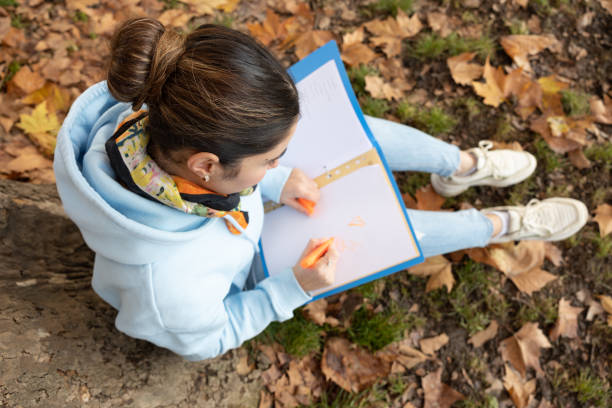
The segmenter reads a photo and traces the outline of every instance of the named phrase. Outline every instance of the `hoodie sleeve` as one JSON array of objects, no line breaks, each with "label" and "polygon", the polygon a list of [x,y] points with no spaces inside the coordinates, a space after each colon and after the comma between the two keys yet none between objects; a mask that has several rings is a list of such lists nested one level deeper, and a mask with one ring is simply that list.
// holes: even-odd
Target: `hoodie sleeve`
[{"label": "hoodie sleeve", "polygon": [[192,361],[202,360],[220,355],[262,332],[273,321],[284,321],[293,317],[293,310],[312,299],[300,286],[290,268],[263,280],[252,290],[229,293],[225,279],[219,274],[209,274],[187,286],[160,287],[153,276],[156,272],[152,265],[123,265],[97,255],[94,270],[93,287],[98,294],[119,311],[115,323],[117,329],[129,336],[145,340],[168,349]]},{"label": "hoodie sleeve", "polygon": [[286,182],[293,169],[293,168],[280,165],[279,166],[266,172],[266,174],[259,184],[261,190],[262,196],[277,203],[280,203],[280,196]]}]

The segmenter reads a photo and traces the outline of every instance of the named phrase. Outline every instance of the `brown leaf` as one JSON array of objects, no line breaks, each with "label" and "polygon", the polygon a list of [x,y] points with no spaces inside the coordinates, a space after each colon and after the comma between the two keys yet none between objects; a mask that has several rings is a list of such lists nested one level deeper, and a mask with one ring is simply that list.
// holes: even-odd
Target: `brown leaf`
[{"label": "brown leaf", "polygon": [[552,347],[547,338],[539,328],[537,323],[526,323],[517,333],[501,342],[499,347],[503,360],[512,364],[512,366],[518,370],[524,379],[526,373],[526,369],[530,367],[534,368],[538,375],[544,375],[539,363],[540,348],[548,348]]},{"label": "brown leaf", "polygon": [[327,340],[324,350],[321,363],[321,369],[326,378],[332,381],[345,390],[349,392],[359,392],[379,379],[387,376],[390,371],[390,365],[384,361],[372,355],[365,350],[351,343],[347,339],[336,337]]},{"label": "brown leaf", "polygon": [[236,371],[240,376],[246,375],[253,371],[255,367],[255,363],[249,363],[248,359],[248,355],[245,350],[241,349],[240,348],[239,355],[240,355],[238,363],[236,365]]},{"label": "brown leaf", "polygon": [[366,75],[365,78],[365,88],[374,98],[385,99],[389,100],[389,101],[402,99],[404,95],[403,91],[398,87],[384,81],[381,77],[374,75]]},{"label": "brown leaf", "polygon": [[490,249],[489,256],[494,266],[508,276],[520,290],[530,295],[535,291],[539,290],[548,283],[556,279],[557,277],[539,268],[545,259],[547,245],[542,241],[521,241],[517,246],[512,243],[506,243],[494,248]]},{"label": "brown leaf", "polygon": [[440,210],[446,199],[442,196],[436,193],[431,184],[427,185],[429,186],[422,187],[418,189],[415,195],[417,203],[417,209],[422,210],[432,211],[436,211]]},{"label": "brown leaf", "polygon": [[597,297],[600,299],[602,307],[608,314],[612,314],[612,297],[605,295],[601,295]]},{"label": "brown leaf", "polygon": [[489,57],[487,57],[483,73],[485,83],[476,82],[472,82],[475,92],[480,96],[484,98],[484,103],[493,107],[497,107],[505,100],[503,90],[503,85],[505,76],[501,68],[502,67],[493,68],[489,62]]},{"label": "brown leaf", "polygon": [[334,39],[334,35],[331,31],[315,30],[311,30],[299,36],[295,42],[295,54],[301,59],[305,57],[312,52],[321,46]]},{"label": "brown leaf", "polygon": [[528,55],[534,55],[547,48],[560,46],[558,41],[553,35],[509,35],[501,38],[500,42],[506,52],[514,61],[518,66],[523,68],[527,71],[531,71],[531,67],[528,60]]},{"label": "brown leaf", "polygon": [[582,144],[564,137],[553,136],[549,123],[551,122],[549,120],[552,116],[544,114],[539,117],[532,120],[530,125],[530,129],[540,134],[548,144],[551,149],[555,152],[561,154],[566,153],[581,148]]},{"label": "brown leaf", "polygon": [[556,266],[560,266],[563,262],[562,251],[557,247],[553,244],[549,242],[545,242],[544,247],[544,254],[547,259]]},{"label": "brown leaf", "polygon": [[576,338],[578,326],[577,318],[584,308],[572,307],[570,302],[565,300],[564,298],[561,298],[559,304],[558,317],[554,327],[549,334],[551,340],[556,341],[559,336],[570,338]]},{"label": "brown leaf", "polygon": [[408,273],[418,276],[429,276],[426,288],[426,292],[428,292],[446,286],[449,294],[454,284],[454,278],[452,274],[452,263],[443,256],[441,255],[437,255],[432,257],[427,258],[425,262],[414,266],[408,269]]},{"label": "brown leaf", "polygon": [[599,2],[604,9],[608,11],[608,13],[612,14],[612,0],[599,0]]},{"label": "brown leaf", "polygon": [[447,59],[447,64],[451,72],[451,76],[456,83],[464,85],[468,85],[481,76],[483,72],[483,67],[477,64],[471,63],[470,62],[476,54],[467,52]]},{"label": "brown leaf", "polygon": [[595,213],[596,215],[593,219],[593,221],[597,222],[599,227],[600,237],[604,238],[603,237],[611,233],[612,233],[612,206],[608,204],[601,204],[596,208]]},{"label": "brown leaf", "polygon": [[498,324],[494,319],[489,325],[486,329],[480,331],[473,335],[467,342],[470,343],[476,348],[481,347],[483,344],[492,339],[497,335],[498,328]]},{"label": "brown leaf", "polygon": [[3,165],[0,171],[8,173],[13,172],[21,174],[36,169],[52,168],[53,162],[41,155],[34,146],[27,146],[20,149],[18,155],[13,159]]},{"label": "brown leaf", "polygon": [[604,101],[594,97],[590,99],[590,108],[591,112],[595,118],[595,121],[600,123],[607,124],[612,124],[612,99],[606,95],[604,95]]},{"label": "brown leaf", "polygon": [[174,9],[169,9],[163,12],[157,19],[165,26],[172,27],[184,27],[194,15],[186,12],[180,8]]},{"label": "brown leaf", "polygon": [[493,141],[493,150],[500,150],[504,149],[518,151],[524,151],[524,150],[520,143],[516,141],[509,143]]},{"label": "brown leaf", "polygon": [[576,167],[580,169],[590,168],[591,166],[591,162],[586,158],[582,149],[577,149],[569,152],[568,155],[570,162]]},{"label": "brown leaf", "polygon": [[403,11],[399,10],[396,19],[390,17],[385,20],[374,20],[364,24],[367,29],[374,35],[369,41],[376,46],[381,46],[387,57],[391,58],[400,54],[403,39],[416,35],[422,28],[420,20],[415,13],[410,19]]},{"label": "brown leaf", "polygon": [[334,317],[326,315],[327,311],[328,304],[326,299],[323,298],[316,301],[312,302],[305,306],[303,310],[307,318],[315,323],[319,325],[323,325],[327,323],[334,327],[339,326],[339,321]]},{"label": "brown leaf", "polygon": [[364,43],[363,45],[364,35],[363,25],[362,27],[350,33],[345,34],[343,37],[342,54],[341,52],[342,59],[345,63],[351,66],[356,66],[360,64],[368,64],[376,57],[376,53]]},{"label": "brown leaf", "polygon": [[442,367],[439,367],[437,371],[433,372],[422,378],[422,385],[425,396],[424,408],[450,408],[456,401],[465,399],[465,396],[445,384],[441,383]]},{"label": "brown leaf", "polygon": [[375,356],[385,361],[389,364],[392,364],[396,362],[408,369],[411,369],[420,364],[432,358],[422,352],[410,346],[412,339],[405,339],[398,342],[392,343],[383,349],[375,353]]},{"label": "brown leaf", "polygon": [[444,332],[443,334],[433,337],[419,340],[420,349],[425,353],[432,356],[435,352],[448,343],[449,338]]},{"label": "brown leaf", "polygon": [[46,100],[46,105],[51,112],[59,112],[57,111],[67,112],[71,103],[71,99],[70,95],[66,89],[62,88],[51,82],[47,82],[43,87],[33,92],[21,99],[21,102],[28,105],[37,105]]},{"label": "brown leaf", "polygon": [[261,389],[260,394],[260,401],[258,407],[259,408],[273,408],[274,403],[274,399],[272,395],[266,391]]},{"label": "brown leaf", "polygon": [[37,73],[32,71],[29,66],[24,66],[15,74],[11,80],[7,85],[11,88],[11,92],[15,92],[20,95],[24,95],[29,94],[41,88],[45,84],[45,80]]},{"label": "brown leaf", "polygon": [[506,364],[505,369],[506,373],[504,377],[504,386],[510,395],[512,400],[517,408],[525,408],[533,398],[533,394],[535,393],[536,385],[536,380],[534,379],[526,381],[520,376],[511,367]]}]

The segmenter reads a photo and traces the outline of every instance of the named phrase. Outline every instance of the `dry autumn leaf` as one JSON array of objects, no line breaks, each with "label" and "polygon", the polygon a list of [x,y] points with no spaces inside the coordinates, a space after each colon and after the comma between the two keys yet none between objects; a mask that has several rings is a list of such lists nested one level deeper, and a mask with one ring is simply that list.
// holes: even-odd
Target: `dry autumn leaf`
[{"label": "dry autumn leaf", "polygon": [[444,332],[443,334],[433,337],[419,340],[419,344],[421,349],[425,354],[432,355],[438,350],[449,342],[449,337]]},{"label": "dry autumn leaf", "polygon": [[513,367],[517,369],[523,378],[525,378],[527,368],[534,368],[538,375],[544,375],[539,363],[540,349],[552,347],[547,338],[539,328],[537,323],[526,323],[517,333],[501,342],[499,347],[503,360],[510,363]]},{"label": "dry autumn leaf", "polygon": [[558,317],[554,327],[549,334],[551,340],[556,341],[561,336],[569,338],[576,338],[577,336],[578,323],[577,319],[579,314],[580,314],[584,308],[572,307],[569,301],[567,301],[563,298],[561,298],[559,304]]},{"label": "dry autumn leaf", "polygon": [[425,396],[424,408],[450,408],[456,401],[465,399],[465,396],[453,389],[449,386],[441,382],[442,366],[435,371],[422,378],[422,385]]},{"label": "dry autumn leaf", "polygon": [[447,59],[447,64],[450,70],[453,80],[457,83],[463,85],[468,85],[481,76],[483,72],[483,67],[477,64],[469,62],[476,56],[476,53],[471,53],[467,52]]},{"label": "dry autumn leaf", "polygon": [[538,53],[546,48],[556,47],[560,46],[558,41],[553,35],[509,35],[501,38],[500,42],[507,54],[513,59],[517,66],[521,67],[527,71],[531,71],[531,67],[528,58],[529,55],[533,55]]},{"label": "dry autumn leaf", "polygon": [[386,83],[381,77],[374,75],[367,75],[365,78],[365,89],[375,98],[391,100],[399,100],[403,98],[404,94],[404,90],[397,86],[394,86],[394,84]]},{"label": "dry autumn leaf", "polygon": [[596,122],[607,124],[612,124],[612,98],[608,97],[608,95],[604,95],[604,99],[603,101],[595,97],[590,99],[590,108],[591,112],[594,117]]},{"label": "dry autumn leaf", "polygon": [[517,408],[524,408],[528,406],[533,397],[536,387],[536,380],[534,379],[527,381],[514,370],[506,364],[505,367],[504,386],[510,395],[512,400]]},{"label": "dry autumn leaf", "polygon": [[470,343],[476,348],[481,347],[483,344],[492,339],[497,335],[498,327],[498,323],[494,319],[487,328],[475,334],[469,338],[468,343]]},{"label": "dry autumn leaf", "polygon": [[[392,343],[383,349],[375,353],[375,356],[383,360],[392,365],[392,372],[402,372],[406,369],[411,369],[420,364],[432,358],[422,352],[412,347],[410,339],[405,339],[398,342]],[[398,367],[399,363],[402,367]]]},{"label": "dry autumn leaf", "polygon": [[267,9],[265,20],[261,23],[251,23],[246,25],[251,34],[266,46],[270,45],[274,40],[283,41],[288,35],[287,25],[288,23],[288,19],[281,22],[280,16],[270,9]]},{"label": "dry autumn leaf", "polygon": [[322,326],[326,323],[330,324],[333,328],[339,325],[339,320],[331,316],[326,315],[328,304],[326,299],[323,298],[316,301],[310,303],[304,307],[304,311],[307,318],[317,324]]},{"label": "dry autumn leaf", "polygon": [[582,149],[576,149],[568,152],[568,156],[571,163],[577,168],[582,169],[590,168],[592,164],[586,157]]},{"label": "dry autumn leaf", "polygon": [[455,282],[452,272],[452,263],[442,255],[437,255],[426,259],[424,263],[419,264],[408,269],[408,273],[418,276],[429,276],[429,277],[426,287],[426,292],[428,292],[446,286],[449,294]]},{"label": "dry autumn leaf", "polygon": [[516,246],[513,242],[502,244],[495,248],[490,249],[489,254],[490,263],[509,277],[517,287],[520,290],[530,295],[534,292],[539,290],[557,277],[545,271],[540,268],[546,256],[547,252],[551,250],[550,244],[542,241],[521,241]]},{"label": "dry autumn leaf", "polygon": [[442,196],[436,193],[431,184],[427,185],[418,189],[415,195],[417,204],[417,209],[421,210],[434,211],[439,211],[444,203],[446,199]]},{"label": "dry autumn leaf", "polygon": [[599,298],[600,299],[602,308],[608,313],[608,318],[607,320],[608,326],[612,326],[612,297],[605,295],[600,295]]},{"label": "dry autumn leaf", "polygon": [[344,35],[341,56],[343,61],[350,66],[356,66],[360,64],[368,64],[376,57],[376,53],[369,47],[363,43],[364,37],[364,31],[363,26],[358,29]]},{"label": "dry autumn leaf", "polygon": [[593,221],[597,222],[599,227],[600,237],[604,238],[603,237],[611,233],[612,233],[612,205],[606,204],[600,204],[595,210],[595,216],[593,219]]},{"label": "dry autumn leaf", "polygon": [[52,112],[59,112],[57,111],[67,112],[71,103],[71,97],[67,90],[64,89],[51,82],[47,82],[43,87],[33,92],[21,99],[21,102],[28,105],[37,105],[46,100],[48,110]]},{"label": "dry autumn leaf", "polygon": [[295,53],[298,58],[302,59],[315,50],[321,46],[334,39],[333,33],[329,31],[317,30],[310,30],[305,33],[299,36],[294,42],[295,46]]},{"label": "dry autumn leaf", "polygon": [[59,121],[55,113],[47,111],[46,102],[43,102],[36,106],[31,114],[24,114],[20,115],[20,121],[17,126],[24,130],[30,139],[41,148],[41,151],[47,156],[52,156],[54,151],[57,133],[60,127]]},{"label": "dry autumn leaf", "polygon": [[229,0],[183,0],[183,2],[189,6],[192,11],[201,15],[213,15],[216,9],[235,8],[238,2]]},{"label": "dry autumn leaf", "polygon": [[486,83],[472,82],[475,92],[480,96],[484,98],[484,103],[497,108],[505,99],[503,89],[505,76],[500,66],[495,69],[490,65],[488,56],[484,68],[483,75]]},{"label": "dry autumn leaf", "polygon": [[20,95],[24,95],[29,94],[39,89],[44,86],[45,82],[44,78],[37,73],[32,71],[29,66],[25,66],[18,71],[7,85],[9,92],[13,93],[14,92]]},{"label": "dry autumn leaf", "polygon": [[326,378],[332,381],[345,390],[349,392],[359,392],[379,379],[388,375],[390,371],[390,367],[388,363],[372,355],[365,350],[351,343],[347,339],[336,337],[329,339],[326,343],[321,362],[321,369]]},{"label": "dry autumn leaf", "polygon": [[373,45],[382,47],[385,54],[390,58],[400,54],[402,45],[402,40],[415,35],[422,29],[422,25],[416,13],[410,19],[403,11],[399,10],[396,18],[389,17],[385,20],[374,20],[364,24],[367,30],[374,35],[370,40]]}]

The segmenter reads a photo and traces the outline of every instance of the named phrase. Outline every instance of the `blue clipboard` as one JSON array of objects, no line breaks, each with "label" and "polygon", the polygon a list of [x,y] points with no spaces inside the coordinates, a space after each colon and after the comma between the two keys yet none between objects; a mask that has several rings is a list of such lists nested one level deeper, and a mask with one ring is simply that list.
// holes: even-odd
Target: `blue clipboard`
[{"label": "blue clipboard", "polygon": [[[343,64],[336,41],[332,40],[306,57],[290,67],[288,71],[296,83],[315,71],[322,66],[330,61],[334,61],[341,78],[344,89],[355,113],[369,140],[379,155],[390,183],[393,187],[397,199],[401,207],[407,223],[414,238],[414,242],[418,252],[417,256],[409,260],[372,274],[360,279],[318,294],[313,297],[312,301],[345,291],[352,288],[408,268],[414,265],[424,262],[423,254],[412,225],[409,218],[399,189],[382,151],[367,124]],[[259,245],[262,265],[266,277],[270,277],[263,250],[261,239]]]}]

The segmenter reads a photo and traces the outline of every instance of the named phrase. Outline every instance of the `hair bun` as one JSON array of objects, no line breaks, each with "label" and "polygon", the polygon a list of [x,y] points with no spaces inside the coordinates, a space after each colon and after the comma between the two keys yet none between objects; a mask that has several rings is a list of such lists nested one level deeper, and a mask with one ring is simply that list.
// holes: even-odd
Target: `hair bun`
[{"label": "hair bun", "polygon": [[118,101],[131,102],[135,111],[144,103],[155,105],[161,96],[163,87],[169,75],[175,71],[178,61],[184,50],[184,39],[182,35],[171,29],[165,29],[163,25],[155,19],[147,18],[136,18],[125,21],[115,32],[111,41],[111,58],[108,73],[108,86],[111,93]]}]

